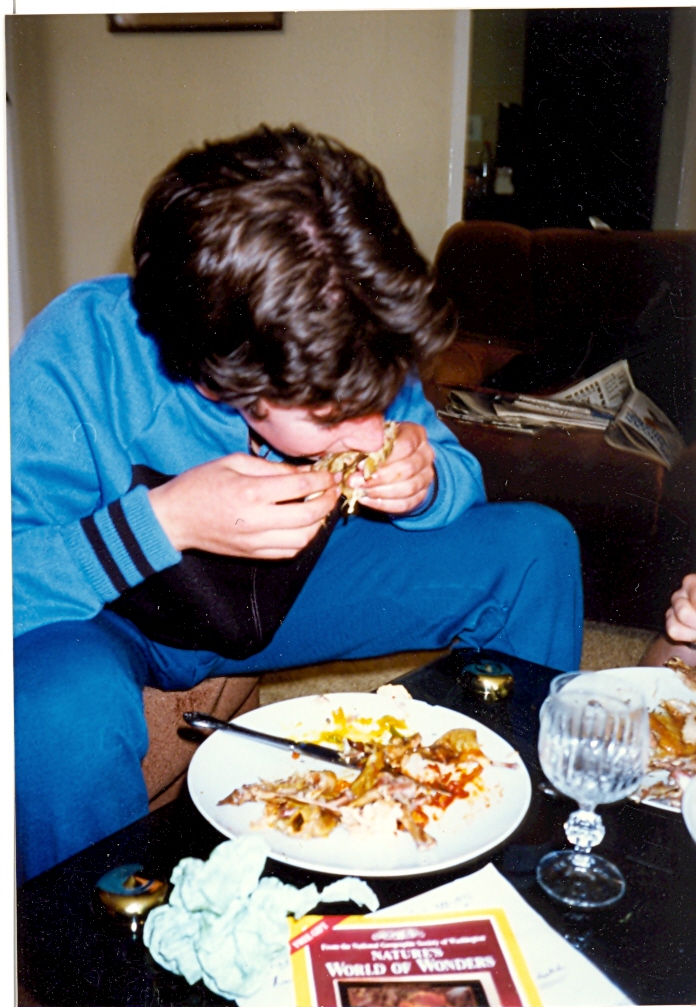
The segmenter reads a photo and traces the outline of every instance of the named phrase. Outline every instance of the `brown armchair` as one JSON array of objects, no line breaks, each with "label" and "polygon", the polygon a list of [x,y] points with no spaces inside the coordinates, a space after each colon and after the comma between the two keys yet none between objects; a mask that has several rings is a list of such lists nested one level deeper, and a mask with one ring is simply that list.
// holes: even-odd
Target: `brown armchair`
[{"label": "brown armchair", "polygon": [[191,738],[182,716],[185,711],[195,710],[211,714],[225,720],[257,707],[259,702],[259,679],[255,677],[209,678],[191,690],[167,692],[148,687],[144,691],[144,706],[149,735],[149,748],[142,765],[151,811],[173,800],[183,788],[187,768],[196,748],[196,741]]},{"label": "brown armchair", "polygon": [[[696,434],[696,414],[691,351],[694,333],[694,280],[696,260],[696,234],[689,232],[599,232],[563,229],[531,231],[505,223],[474,221],[454,225],[443,237],[436,260],[438,284],[454,302],[458,312],[459,337],[440,363],[430,395],[437,404],[445,402],[448,385],[479,385],[514,354],[534,352],[559,342],[575,352],[590,333],[600,333],[613,325],[631,326],[653,301],[659,303],[652,320],[658,352],[631,362],[637,384],[679,424],[688,441]],[[653,462],[609,448],[600,432],[547,430],[533,437],[447,421],[463,445],[481,461],[490,500],[536,500],[565,513],[577,530],[581,545],[588,618],[656,629],[661,628],[668,599],[686,573],[696,569],[696,442],[669,472]]]}]

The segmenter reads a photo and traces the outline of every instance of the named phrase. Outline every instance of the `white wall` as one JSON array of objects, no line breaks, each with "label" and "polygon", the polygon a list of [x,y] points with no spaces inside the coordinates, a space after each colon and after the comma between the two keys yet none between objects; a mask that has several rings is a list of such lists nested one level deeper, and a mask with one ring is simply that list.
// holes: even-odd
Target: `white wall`
[{"label": "white wall", "polygon": [[526,20],[526,11],[522,9],[506,10],[476,10],[472,12],[471,63],[471,75],[469,101],[469,114],[482,116],[482,136],[480,141],[472,140],[469,144],[469,164],[479,164],[482,155],[484,142],[489,142],[494,155],[498,136],[499,103],[522,103],[523,91]]},{"label": "white wall", "polygon": [[432,258],[447,222],[455,11],[286,12],[283,32],[179,34],[110,34],[103,15],[63,15],[9,18],[8,44],[16,67],[10,85],[16,100],[20,139],[22,229],[32,274],[27,286],[27,312],[30,316],[65,286],[91,276],[129,268],[129,241],[141,198],[150,180],[185,148],[247,130],[262,122],[280,126],[293,122],[334,135],[367,156],[382,169],[391,192],[423,253]]},{"label": "white wall", "polygon": [[668,95],[663,117],[655,203],[652,225],[654,229],[696,228],[696,11],[692,8],[674,8],[671,13]]},{"label": "white wall", "polygon": [[17,299],[12,299],[10,326],[13,342],[29,319],[61,290],[52,164],[53,143],[47,97],[49,91],[45,77],[47,65],[43,43],[42,18],[23,18],[7,17],[6,22],[9,155],[12,159],[12,204],[8,214],[13,227],[9,237],[18,243],[11,245],[11,261],[12,279],[15,291],[20,292],[23,305],[23,318],[16,318]]}]

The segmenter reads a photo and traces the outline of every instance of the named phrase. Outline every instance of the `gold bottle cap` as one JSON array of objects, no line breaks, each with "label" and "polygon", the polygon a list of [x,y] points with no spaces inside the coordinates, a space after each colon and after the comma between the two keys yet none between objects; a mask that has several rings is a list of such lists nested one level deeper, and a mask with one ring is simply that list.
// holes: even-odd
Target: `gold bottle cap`
[{"label": "gold bottle cap", "polygon": [[514,689],[514,677],[510,669],[500,662],[482,659],[468,664],[463,668],[465,684],[475,695],[487,702],[496,702],[509,696]]},{"label": "gold bottle cap", "polygon": [[96,887],[99,898],[109,914],[117,918],[125,918],[125,922],[143,919],[152,908],[165,902],[170,887],[167,882],[157,879],[148,879],[142,876],[143,867],[139,864],[128,864],[113,869],[98,880]]}]

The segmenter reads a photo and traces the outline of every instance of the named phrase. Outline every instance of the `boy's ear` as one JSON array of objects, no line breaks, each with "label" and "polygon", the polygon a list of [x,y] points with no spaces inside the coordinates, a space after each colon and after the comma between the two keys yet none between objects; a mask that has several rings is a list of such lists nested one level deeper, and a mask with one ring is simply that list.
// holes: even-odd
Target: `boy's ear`
[{"label": "boy's ear", "polygon": [[260,420],[265,419],[268,415],[268,403],[265,398],[261,397],[251,404],[244,408],[253,419]]},{"label": "boy's ear", "polygon": [[220,395],[214,391],[206,386],[198,383],[194,383],[194,387],[196,388],[198,392],[206,398],[212,401],[220,401]]}]

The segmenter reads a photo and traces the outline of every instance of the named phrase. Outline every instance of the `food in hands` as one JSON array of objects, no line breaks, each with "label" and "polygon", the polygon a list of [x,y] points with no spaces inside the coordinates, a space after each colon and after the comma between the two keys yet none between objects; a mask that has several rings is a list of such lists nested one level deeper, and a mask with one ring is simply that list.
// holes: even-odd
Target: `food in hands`
[{"label": "food in hands", "polygon": [[328,470],[331,474],[342,473],[341,491],[345,499],[344,510],[346,514],[353,514],[359,501],[365,494],[364,487],[354,488],[348,484],[349,477],[359,470],[366,480],[374,474],[379,466],[387,460],[392,452],[399,425],[393,421],[387,421],[384,426],[384,440],[381,448],[372,452],[347,451],[339,453],[329,454],[320,459],[312,466],[314,470]]}]

